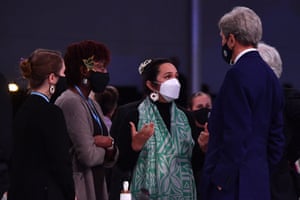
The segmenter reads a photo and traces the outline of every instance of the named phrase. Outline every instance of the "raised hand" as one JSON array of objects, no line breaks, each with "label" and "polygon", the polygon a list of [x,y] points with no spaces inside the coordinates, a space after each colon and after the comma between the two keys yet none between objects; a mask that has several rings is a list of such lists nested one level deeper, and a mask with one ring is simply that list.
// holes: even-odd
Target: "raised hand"
[{"label": "raised hand", "polygon": [[204,131],[201,131],[201,132],[197,140],[200,147],[203,152],[206,152],[207,150],[209,138],[208,125],[207,121],[204,126]]},{"label": "raised hand", "polygon": [[129,122],[131,127],[131,131],[132,141],[131,145],[134,151],[140,151],[149,138],[154,134],[154,123],[150,122],[149,124],[144,124],[142,128],[138,133],[135,126],[136,125],[132,122]]}]

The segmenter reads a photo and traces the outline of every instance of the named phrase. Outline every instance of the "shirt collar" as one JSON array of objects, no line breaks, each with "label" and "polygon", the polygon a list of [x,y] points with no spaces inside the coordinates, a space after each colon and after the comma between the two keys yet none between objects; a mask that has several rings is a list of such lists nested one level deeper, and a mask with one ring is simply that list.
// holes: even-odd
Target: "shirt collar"
[{"label": "shirt collar", "polygon": [[258,50],[254,48],[251,48],[247,49],[239,53],[238,56],[237,56],[232,64],[234,64],[245,54],[252,51],[256,51]]}]

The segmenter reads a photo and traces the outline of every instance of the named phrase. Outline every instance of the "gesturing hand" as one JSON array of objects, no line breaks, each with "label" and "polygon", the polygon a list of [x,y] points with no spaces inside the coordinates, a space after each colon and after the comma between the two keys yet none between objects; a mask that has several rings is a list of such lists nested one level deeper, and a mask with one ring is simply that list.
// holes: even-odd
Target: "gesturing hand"
[{"label": "gesturing hand", "polygon": [[138,133],[135,126],[136,125],[132,122],[129,122],[131,127],[131,131],[132,141],[131,145],[134,151],[140,151],[149,138],[154,134],[154,123],[144,124],[142,128]]},{"label": "gesturing hand", "polygon": [[207,126],[209,125],[206,122],[204,126],[204,131],[201,131],[201,132],[197,140],[200,147],[203,152],[206,152],[207,150],[209,138],[209,134]]}]

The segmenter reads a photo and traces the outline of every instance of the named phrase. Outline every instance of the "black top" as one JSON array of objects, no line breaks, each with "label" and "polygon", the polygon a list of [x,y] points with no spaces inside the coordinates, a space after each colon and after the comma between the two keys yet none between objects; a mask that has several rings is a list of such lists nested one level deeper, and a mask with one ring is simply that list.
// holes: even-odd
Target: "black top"
[{"label": "black top", "polygon": [[285,99],[284,118],[284,131],[286,142],[283,156],[278,166],[278,171],[272,174],[271,181],[271,190],[272,200],[284,200],[289,199],[294,200],[298,199],[297,194],[299,198],[300,192],[300,178],[299,173],[295,172],[293,164],[300,156],[300,116],[300,92],[295,89],[291,88],[284,88]]},{"label": "black top", "polygon": [[60,108],[46,101],[43,97],[36,95],[30,95],[26,100],[16,115],[14,123],[14,147],[12,159],[11,178],[11,187],[8,193],[9,199],[16,200],[41,200],[45,199],[68,200],[74,200],[75,196],[72,174],[72,170],[71,159],[68,151],[70,142],[68,137],[67,130],[63,114]]},{"label": "black top", "polygon": [[286,155],[288,160],[292,163],[293,163],[298,159],[300,158],[300,122],[300,91],[297,90],[292,88],[286,88],[284,89],[285,97],[284,124],[284,132],[287,139],[286,140]]}]

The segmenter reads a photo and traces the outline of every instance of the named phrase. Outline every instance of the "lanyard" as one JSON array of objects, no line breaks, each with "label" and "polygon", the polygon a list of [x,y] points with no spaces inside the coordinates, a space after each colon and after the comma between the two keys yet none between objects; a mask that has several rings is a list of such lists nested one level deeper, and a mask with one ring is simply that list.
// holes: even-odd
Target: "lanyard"
[{"label": "lanyard", "polygon": [[39,92],[33,91],[32,90],[31,95],[35,95],[39,96],[43,98],[49,103],[50,102],[49,98],[45,95]]},{"label": "lanyard", "polygon": [[100,117],[97,111],[95,106],[92,101],[89,97],[87,98],[86,99],[79,87],[75,85],[75,88],[79,94],[87,103],[88,107],[91,112],[92,116],[99,126],[101,130],[102,135],[103,134],[103,130],[102,125],[100,119]]}]

